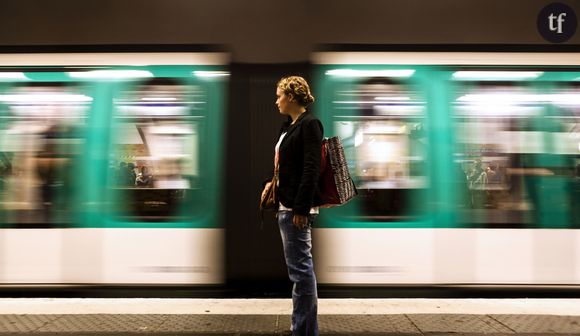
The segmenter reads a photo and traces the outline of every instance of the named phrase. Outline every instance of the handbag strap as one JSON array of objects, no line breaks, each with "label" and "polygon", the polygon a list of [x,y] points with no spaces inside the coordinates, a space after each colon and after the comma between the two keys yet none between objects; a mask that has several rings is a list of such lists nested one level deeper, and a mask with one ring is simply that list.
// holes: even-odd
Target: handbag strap
[{"label": "handbag strap", "polygon": [[274,174],[276,174],[277,176],[279,169],[279,148],[277,148],[275,153],[274,164]]}]

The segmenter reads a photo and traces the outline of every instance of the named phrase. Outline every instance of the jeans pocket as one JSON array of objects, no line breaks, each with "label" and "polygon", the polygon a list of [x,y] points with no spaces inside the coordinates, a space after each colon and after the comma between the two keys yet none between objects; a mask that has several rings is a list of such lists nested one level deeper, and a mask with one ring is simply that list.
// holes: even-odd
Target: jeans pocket
[{"label": "jeans pocket", "polygon": [[287,210],[279,210],[276,214],[276,219],[277,217],[278,221],[285,221],[289,218],[287,217],[292,215],[292,212]]}]

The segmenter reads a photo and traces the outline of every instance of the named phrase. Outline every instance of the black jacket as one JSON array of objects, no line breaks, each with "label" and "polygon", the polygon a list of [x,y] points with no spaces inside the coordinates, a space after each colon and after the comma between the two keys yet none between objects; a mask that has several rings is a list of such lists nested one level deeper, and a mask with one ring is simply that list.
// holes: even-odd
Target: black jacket
[{"label": "black jacket", "polygon": [[279,201],[285,206],[293,209],[294,213],[307,216],[312,206],[318,206],[322,204],[318,184],[321,161],[321,148],[323,136],[323,127],[321,122],[307,111],[300,116],[294,125],[291,125],[291,118],[283,124],[278,135],[278,139],[283,132],[288,132],[280,145],[279,154],[279,187],[278,191]]}]

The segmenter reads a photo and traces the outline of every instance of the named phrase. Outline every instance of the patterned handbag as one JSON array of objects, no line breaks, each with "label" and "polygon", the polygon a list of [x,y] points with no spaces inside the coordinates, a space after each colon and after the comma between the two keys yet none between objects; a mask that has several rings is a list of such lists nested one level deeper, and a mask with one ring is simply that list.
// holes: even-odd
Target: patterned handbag
[{"label": "patterned handbag", "polygon": [[277,210],[279,206],[278,201],[278,174],[276,171],[271,181],[267,183],[262,192],[259,209],[262,210]]},{"label": "patterned handbag", "polygon": [[323,203],[322,207],[330,207],[343,205],[359,193],[358,192],[350,175],[344,152],[343,146],[338,136],[323,139],[322,146],[321,172],[319,182],[319,188],[321,192]]}]

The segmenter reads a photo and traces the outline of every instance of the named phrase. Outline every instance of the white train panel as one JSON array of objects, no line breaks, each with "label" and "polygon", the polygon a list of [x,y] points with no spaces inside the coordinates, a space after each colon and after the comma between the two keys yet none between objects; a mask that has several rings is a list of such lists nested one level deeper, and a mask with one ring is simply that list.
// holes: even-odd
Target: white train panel
[{"label": "white train panel", "polygon": [[14,284],[39,283],[60,283],[62,280],[63,258],[63,230],[29,229],[6,229],[1,230],[3,235],[0,260],[2,264],[1,282]]},{"label": "white train panel", "polygon": [[477,283],[504,284],[534,283],[534,230],[508,229],[487,229],[485,230],[478,230],[477,245],[477,257],[475,266],[477,267]]},{"label": "white train panel", "polygon": [[580,285],[580,230],[512,229],[316,229],[314,235],[316,276],[321,284],[425,284],[528,285]]},{"label": "white train panel", "polygon": [[319,283],[340,284],[396,284],[400,283],[415,284],[425,284],[433,282],[433,231],[426,229],[409,230],[405,229],[315,229],[313,238],[316,272]]},{"label": "white train panel", "polygon": [[109,229],[104,233],[103,246],[103,282],[110,284],[218,284],[223,282],[224,274],[223,248],[224,240],[224,229],[143,229]]}]

